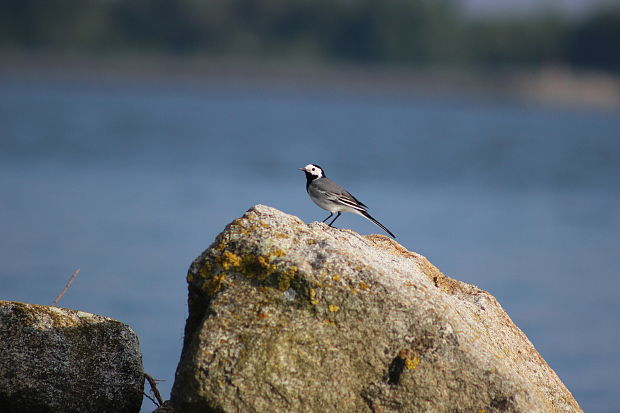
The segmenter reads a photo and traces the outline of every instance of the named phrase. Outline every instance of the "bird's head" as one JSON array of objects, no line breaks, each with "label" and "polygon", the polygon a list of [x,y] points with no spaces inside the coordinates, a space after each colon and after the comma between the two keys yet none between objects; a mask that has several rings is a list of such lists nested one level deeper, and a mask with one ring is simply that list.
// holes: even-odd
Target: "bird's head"
[{"label": "bird's head", "polygon": [[315,179],[320,178],[325,176],[323,169],[319,166],[314,164],[309,164],[302,168],[297,168],[300,170],[305,172],[307,178],[311,179]]}]

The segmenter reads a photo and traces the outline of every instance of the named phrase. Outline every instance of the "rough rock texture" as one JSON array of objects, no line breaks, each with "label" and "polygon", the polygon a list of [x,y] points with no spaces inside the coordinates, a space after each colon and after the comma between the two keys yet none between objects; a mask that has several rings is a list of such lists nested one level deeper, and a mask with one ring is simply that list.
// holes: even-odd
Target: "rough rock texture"
[{"label": "rough rock texture", "polygon": [[137,336],[129,327],[116,320],[73,310],[7,301],[0,301],[0,413],[48,412],[81,412],[138,412],[141,407],[144,378],[141,355]]},{"label": "rough rock texture", "polygon": [[172,393],[172,406],[185,413],[203,412],[582,412],[575,399],[525,336],[512,322],[492,295],[478,288],[446,277],[421,255],[408,251],[394,241],[381,235],[361,236],[349,230],[331,228],[319,223],[306,224],[297,218],[260,204],[229,225],[191,266],[187,278],[189,285],[189,315],[186,326],[184,346]]}]

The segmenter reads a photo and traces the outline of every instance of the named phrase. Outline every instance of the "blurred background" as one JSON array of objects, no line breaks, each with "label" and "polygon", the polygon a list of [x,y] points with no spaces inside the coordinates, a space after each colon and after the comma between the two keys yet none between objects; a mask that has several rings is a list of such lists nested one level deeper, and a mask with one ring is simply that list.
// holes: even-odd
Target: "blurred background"
[{"label": "blurred background", "polygon": [[[424,254],[447,275],[492,292],[587,412],[620,413],[620,278],[620,4],[616,1],[570,0],[543,1],[527,0],[217,0],[7,0],[0,3],[0,298],[49,305],[78,267],[81,272],[59,305],[116,318],[130,325],[140,336],[146,372],[159,379],[163,396],[168,397],[180,353],[186,311],[186,271],[192,260],[208,247],[225,225],[256,203],[267,204],[311,222],[327,216],[307,198],[304,175],[295,169],[314,162],[371,208],[370,213],[391,229],[406,248]],[[360,217],[345,214],[337,223],[365,234],[381,231]],[[155,406],[146,398],[142,411],[152,411]]]}]

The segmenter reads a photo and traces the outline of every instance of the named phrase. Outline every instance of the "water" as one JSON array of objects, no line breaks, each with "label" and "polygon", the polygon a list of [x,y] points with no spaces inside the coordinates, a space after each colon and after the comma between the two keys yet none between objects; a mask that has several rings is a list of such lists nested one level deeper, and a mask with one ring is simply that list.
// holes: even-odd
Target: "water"
[{"label": "water", "polygon": [[[60,305],[117,318],[133,327],[141,339],[146,372],[165,381],[159,385],[164,397],[168,397],[180,353],[186,310],[185,275],[190,262],[206,248],[225,225],[256,203],[268,204],[310,222],[328,216],[306,197],[303,174],[295,169],[312,162],[323,166],[329,175],[371,207],[371,213],[395,233],[404,246],[425,255],[446,274],[492,292],[572,392],[586,412],[620,412],[620,350],[618,261],[620,257],[620,117],[618,113],[532,107],[510,102],[322,90],[285,90],[270,86],[237,87],[186,83],[33,81],[6,79],[0,81],[0,288],[1,298],[49,305],[75,269],[82,270]],[[337,223],[362,233],[381,232],[371,222],[346,214]],[[142,411],[152,411],[153,405],[146,399]]]}]

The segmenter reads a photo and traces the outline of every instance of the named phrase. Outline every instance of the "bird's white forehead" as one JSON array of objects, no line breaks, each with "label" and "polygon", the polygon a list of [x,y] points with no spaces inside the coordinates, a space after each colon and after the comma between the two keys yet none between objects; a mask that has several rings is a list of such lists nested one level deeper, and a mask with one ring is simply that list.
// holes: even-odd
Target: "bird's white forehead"
[{"label": "bird's white forehead", "polygon": [[314,164],[307,164],[303,169],[307,172],[311,173],[313,175],[321,177],[323,174],[322,169],[318,166]]}]

